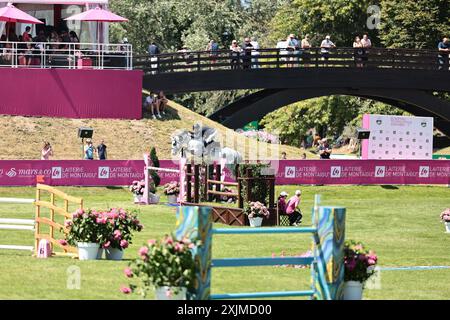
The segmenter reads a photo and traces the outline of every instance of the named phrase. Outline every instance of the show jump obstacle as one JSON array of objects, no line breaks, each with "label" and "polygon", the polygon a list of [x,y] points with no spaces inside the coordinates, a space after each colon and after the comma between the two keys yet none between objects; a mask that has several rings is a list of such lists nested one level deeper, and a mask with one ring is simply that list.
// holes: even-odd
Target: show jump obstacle
[{"label": "show jump obstacle", "polygon": [[[38,254],[39,241],[43,239],[47,240],[52,245],[52,253],[55,255],[77,256],[77,252],[76,248],[68,246],[62,246],[56,237],[59,232],[67,233],[68,231],[64,226],[65,219],[71,219],[72,215],[69,212],[69,206],[74,203],[77,208],[83,209],[83,199],[70,196],[52,187],[41,184],[37,184],[36,189],[36,199],[6,198],[0,198],[0,204],[31,204],[35,206],[35,219],[0,219],[0,229],[9,230],[21,231],[25,230],[34,232],[35,236],[35,241],[34,246],[18,245],[0,245],[0,249],[22,250],[33,251],[36,257]],[[42,192],[48,192],[50,196],[49,202],[42,199]],[[54,246],[62,248],[63,252],[56,252],[53,250]],[[43,209],[48,209],[49,213],[46,217],[45,213]],[[58,201],[62,201],[62,205],[58,207]],[[65,238],[61,235],[59,239]]]},{"label": "show jump obstacle", "polygon": [[[338,207],[320,207],[316,206],[313,215],[313,226],[298,228],[238,228],[216,229],[212,227],[213,223],[210,207],[180,206],[178,210],[176,236],[178,240],[187,237],[194,241],[200,240],[202,244],[194,250],[194,256],[196,272],[196,278],[195,287],[191,293],[191,299],[198,300],[221,299],[240,299],[300,296],[308,297],[319,300],[340,300],[343,296],[344,274],[344,255],[345,223],[346,209]],[[312,283],[310,290],[296,291],[289,291],[211,294],[211,268],[240,267],[273,266],[279,265],[309,265],[311,269]],[[313,253],[312,257],[280,257],[258,258],[234,258],[212,259],[212,242],[215,234],[234,235],[273,234],[312,234]]]},{"label": "show jump obstacle", "polygon": [[[64,225],[64,221],[67,219],[72,219],[72,214],[69,213],[69,205],[75,205],[78,209],[83,209],[83,200],[84,199],[70,196],[50,186],[41,184],[37,184],[36,189],[36,202],[35,200],[36,209],[35,224],[36,222],[35,233],[35,254],[36,256],[40,239],[45,239],[51,243],[53,247],[55,246],[60,248],[64,251],[62,253],[52,250],[54,255],[60,255],[76,257],[77,255],[77,249],[73,247],[61,245],[55,237],[55,232],[59,233],[60,229],[64,234],[68,234],[68,230]],[[42,192],[48,192],[50,195],[50,201],[42,201]],[[49,217],[43,217],[43,209],[49,209]],[[62,207],[58,207],[57,200],[62,200]],[[44,231],[44,226],[46,230],[49,231]],[[64,237],[61,236],[60,239]]]}]

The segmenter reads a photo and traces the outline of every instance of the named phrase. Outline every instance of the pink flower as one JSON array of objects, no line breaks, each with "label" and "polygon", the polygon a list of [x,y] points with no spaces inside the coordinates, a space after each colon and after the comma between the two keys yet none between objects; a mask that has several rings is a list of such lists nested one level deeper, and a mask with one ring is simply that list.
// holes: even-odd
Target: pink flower
[{"label": "pink flower", "polygon": [[191,249],[195,248],[195,245],[192,243],[191,242],[188,246],[189,249]]},{"label": "pink flower", "polygon": [[131,278],[133,275],[132,269],[128,267],[124,269],[124,274],[127,276],[125,277]]},{"label": "pink flower", "polygon": [[71,227],[73,224],[71,220],[67,220],[64,222],[64,226],[67,228]]},{"label": "pink flower", "polygon": [[166,291],[166,296],[169,298],[173,297],[172,296],[172,290],[170,289]]},{"label": "pink flower", "polygon": [[96,218],[96,223],[99,224],[106,224],[107,220],[107,218]]},{"label": "pink flower", "polygon": [[115,230],[113,233],[115,241],[116,240],[122,239],[121,238],[122,235],[120,230]]},{"label": "pink flower", "polygon": [[148,251],[149,250],[148,247],[144,246],[140,248],[139,251],[139,255],[143,258],[147,257]]},{"label": "pink flower", "polygon": [[371,266],[372,266],[376,264],[376,260],[369,258],[367,261],[370,267]]},{"label": "pink flower", "polygon": [[148,240],[148,244],[150,245],[154,245],[156,242],[157,241],[153,239],[149,239],[151,240]]},{"label": "pink flower", "polygon": [[173,244],[173,238],[169,236],[168,236],[165,241],[166,244]]},{"label": "pink flower", "polygon": [[179,252],[183,251],[184,246],[182,246],[184,245],[180,243],[176,243],[174,248],[176,252],[177,251]]},{"label": "pink flower", "polygon": [[111,244],[110,241],[105,242],[102,246],[102,247],[106,249],[107,248],[109,248]]},{"label": "pink flower", "polygon": [[126,248],[127,248],[129,244],[127,240],[121,240],[120,242],[120,246],[125,249]]},{"label": "pink flower", "polygon": [[69,243],[64,239],[60,239],[59,241],[58,239],[58,243],[63,246],[65,246]]},{"label": "pink flower", "polygon": [[120,289],[122,293],[127,294],[129,294],[133,291],[128,287],[124,287],[124,286]]}]

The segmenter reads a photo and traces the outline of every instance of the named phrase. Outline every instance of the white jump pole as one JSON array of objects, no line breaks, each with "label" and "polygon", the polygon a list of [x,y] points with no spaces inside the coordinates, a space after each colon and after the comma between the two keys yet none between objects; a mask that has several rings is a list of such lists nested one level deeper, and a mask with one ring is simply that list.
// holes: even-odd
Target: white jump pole
[{"label": "white jump pole", "polygon": [[186,192],[186,168],[187,158],[185,157],[181,157],[179,161],[179,176],[180,192],[178,198],[178,202],[181,203],[185,200],[184,199]]},{"label": "white jump pole", "polygon": [[145,183],[143,200],[145,204],[149,205],[149,172],[148,168],[150,163],[150,154],[145,152],[144,157],[145,166],[144,171],[144,179]]}]

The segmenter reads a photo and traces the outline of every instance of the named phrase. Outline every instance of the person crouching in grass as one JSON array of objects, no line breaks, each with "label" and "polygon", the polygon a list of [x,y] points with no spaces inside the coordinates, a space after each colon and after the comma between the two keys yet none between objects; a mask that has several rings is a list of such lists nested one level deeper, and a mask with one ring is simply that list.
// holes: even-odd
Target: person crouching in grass
[{"label": "person crouching in grass", "polygon": [[299,207],[301,199],[301,191],[297,189],[294,196],[290,198],[287,204],[286,211],[287,216],[288,214],[290,225],[293,226],[298,226],[301,222],[302,216],[301,211]]}]

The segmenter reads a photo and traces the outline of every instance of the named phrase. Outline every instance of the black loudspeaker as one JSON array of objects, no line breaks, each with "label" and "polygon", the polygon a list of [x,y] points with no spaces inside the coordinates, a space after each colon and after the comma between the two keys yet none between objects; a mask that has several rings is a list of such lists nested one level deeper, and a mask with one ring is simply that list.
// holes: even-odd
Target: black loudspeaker
[{"label": "black loudspeaker", "polygon": [[357,129],[357,136],[359,140],[368,139],[369,139],[370,135],[370,131],[365,129]]},{"label": "black loudspeaker", "polygon": [[78,137],[81,138],[92,138],[93,134],[93,130],[92,128],[88,128],[82,127],[83,128],[78,128]]}]

